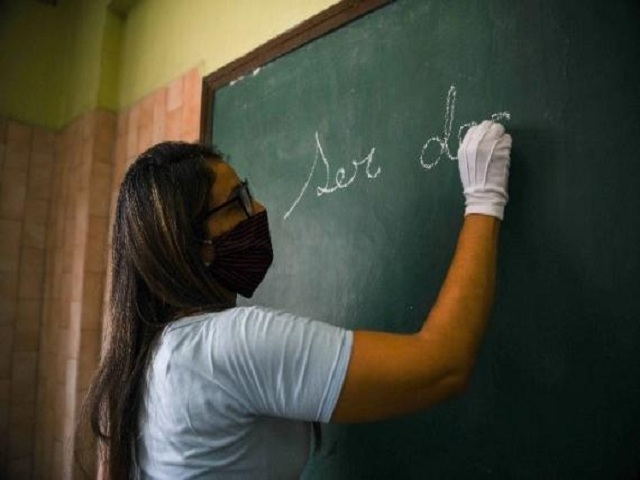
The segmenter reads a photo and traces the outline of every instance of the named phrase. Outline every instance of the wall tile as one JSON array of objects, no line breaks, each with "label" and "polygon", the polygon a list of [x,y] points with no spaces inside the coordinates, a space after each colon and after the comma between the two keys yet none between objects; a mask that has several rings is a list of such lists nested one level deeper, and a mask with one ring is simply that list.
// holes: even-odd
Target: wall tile
[{"label": "wall tile", "polygon": [[107,259],[111,259],[111,249],[114,223],[115,215],[117,204],[117,198],[118,192],[117,190],[112,193],[110,209],[109,222],[107,229],[107,242],[106,246],[107,254]]},{"label": "wall tile", "polygon": [[200,118],[200,104],[194,104],[190,103],[183,106],[182,119],[182,130],[183,134],[187,132],[199,132]]},{"label": "wall tile", "polygon": [[85,245],[88,237],[88,225],[90,206],[90,189],[78,191],[74,208],[74,221],[73,246]]},{"label": "wall tile", "polygon": [[139,101],[139,114],[138,129],[143,128],[152,124],[153,120],[153,115],[154,105],[155,99],[153,93],[145,97]]},{"label": "wall tile", "polygon": [[11,401],[9,408],[9,429],[30,429],[35,423],[34,412],[35,402],[19,401]]},{"label": "wall tile", "polygon": [[85,274],[85,283],[83,291],[82,302],[83,307],[82,326],[82,330],[100,330],[102,327],[103,305],[105,279],[103,273],[89,272]]},{"label": "wall tile", "polygon": [[199,142],[200,140],[200,134],[199,129],[195,128],[187,131],[183,131],[181,135],[181,140],[186,142],[195,143]]},{"label": "wall tile", "polygon": [[31,270],[21,271],[19,275],[18,292],[18,299],[26,299],[41,300],[43,297],[43,282],[44,268],[37,270]]},{"label": "wall tile", "polygon": [[9,425],[8,418],[9,406],[8,402],[0,402],[0,471],[7,471],[9,441]]},{"label": "wall tile", "polygon": [[[10,398],[10,379],[4,379],[0,381],[0,403],[4,404],[9,402]],[[8,408],[6,414],[6,418],[4,417],[0,418],[0,431],[3,431],[4,427],[8,427]]]},{"label": "wall tile", "polygon": [[[16,352],[12,362],[12,367],[10,413],[10,417],[14,408],[23,408],[24,405],[31,404],[35,405],[36,395],[36,352]],[[23,358],[15,358],[22,355],[33,355],[33,362],[29,363]],[[33,411],[28,417],[30,422],[34,422]],[[23,427],[19,426],[15,428],[21,429]]]},{"label": "wall tile", "polygon": [[54,270],[52,283],[53,283],[52,293],[52,297],[56,299],[62,299],[62,287],[64,282],[63,277],[63,251],[61,248],[57,248],[53,251],[54,261]]},{"label": "wall tile", "polygon": [[30,154],[29,150],[21,150],[12,148],[8,144],[5,149],[4,156],[3,169],[2,174],[3,178],[11,178],[13,182],[17,182],[26,185],[26,181],[29,167]]},{"label": "wall tile", "polygon": [[148,124],[143,126],[139,129],[138,136],[138,147],[137,152],[141,153],[145,151],[152,146],[153,128],[153,124]]},{"label": "wall tile", "polygon": [[46,224],[47,222],[48,210],[49,202],[44,200],[34,199],[30,199],[28,198],[25,205],[24,214],[24,220],[29,222],[33,222],[39,224]]},{"label": "wall tile", "polygon": [[85,258],[86,244],[76,247],[76,256],[72,262],[71,283],[69,291],[70,296],[69,301],[80,301],[82,297],[85,273]]},{"label": "wall tile", "polygon": [[[17,295],[11,297],[3,295],[0,295],[0,327],[9,326],[14,324],[17,313]],[[6,272],[1,275],[7,275]]]},{"label": "wall tile", "polygon": [[[77,359],[79,355],[80,344],[81,326],[81,318],[74,318],[74,314],[76,309],[73,305],[81,303],[79,302],[72,302],[71,307],[72,314],[70,318],[69,327],[69,336],[66,356],[67,360],[72,359]],[[81,306],[80,307],[80,311],[82,311]],[[67,370],[67,374],[69,373]]]},{"label": "wall tile", "polygon": [[152,144],[156,144],[165,140],[165,130],[167,107],[167,88],[161,88],[154,95],[154,101],[152,137]]},{"label": "wall tile", "polygon": [[202,78],[197,67],[195,67],[188,71],[183,77],[183,104],[193,104],[200,105],[202,92]]},{"label": "wall tile", "polygon": [[98,366],[100,354],[101,342],[101,332],[98,330],[88,330],[82,332],[80,340],[80,348],[78,360],[78,383],[77,388],[82,389],[88,388],[90,381]]},{"label": "wall tile", "polygon": [[128,110],[123,110],[117,115],[116,126],[116,133],[118,137],[126,136],[129,127],[128,122],[129,119]]},{"label": "wall tile", "polygon": [[3,118],[0,118],[0,145],[1,145],[5,144],[6,140],[6,132],[8,124],[9,121]]},{"label": "wall tile", "polygon": [[90,195],[89,214],[107,218],[109,212],[110,202],[111,198],[112,176],[113,166],[109,163],[95,162],[92,167],[90,190]]},{"label": "wall tile", "polygon": [[23,459],[26,457],[29,461],[33,450],[34,444],[33,431],[33,427],[26,429],[9,429],[9,435],[10,439],[9,446],[9,457],[11,462],[16,461],[13,459]]},{"label": "wall tile", "polygon": [[17,320],[15,327],[15,341],[14,352],[37,352],[39,339],[42,302],[30,300],[22,300],[18,302]]},{"label": "wall tile", "polygon": [[62,278],[60,296],[60,300],[59,309],[56,313],[56,315],[60,324],[64,324],[66,316],[65,311],[65,305],[71,301],[71,296],[72,272],[65,272],[59,277]]},{"label": "wall tile", "polygon": [[91,215],[89,219],[88,240],[86,250],[86,254],[85,271],[103,273],[106,269],[107,251],[106,247],[107,233],[107,218]]},{"label": "wall tile", "polygon": [[55,158],[53,150],[43,151],[39,151],[35,150],[37,151],[32,151],[29,158],[29,162],[31,167],[37,167],[47,169],[52,173],[55,163]]},{"label": "wall tile", "polygon": [[[100,157],[103,155],[111,157],[113,146],[113,142],[116,137],[117,125],[116,115],[105,110],[98,110],[97,115],[97,121],[95,135],[95,143],[99,148],[95,153]],[[110,158],[106,160],[111,160]]]},{"label": "wall tile", "polygon": [[88,138],[83,142],[81,160],[79,167],[79,169],[74,172],[77,176],[76,184],[75,188],[82,190],[88,189],[90,184],[90,177],[95,155],[94,150],[95,143],[93,138]]},{"label": "wall tile", "polygon": [[[76,394],[78,363],[75,358],[68,358],[66,362],[65,387],[64,410],[64,416],[72,421],[70,431],[73,432],[74,428],[73,428],[76,405]],[[68,437],[69,430],[68,425],[65,425],[65,429]]]},{"label": "wall tile", "polygon": [[32,153],[52,156],[55,148],[56,136],[55,132],[45,129],[35,127],[37,128],[33,128],[31,149]]},{"label": "wall tile", "polygon": [[29,175],[27,186],[27,197],[30,198],[44,200],[49,200],[52,190],[51,173],[51,169],[46,167],[45,168],[32,166]]},{"label": "wall tile", "polygon": [[13,325],[17,311],[17,306],[19,279],[19,274],[17,270],[10,272],[0,272],[0,312],[2,315],[0,318],[0,326]]},{"label": "wall tile", "polygon": [[52,462],[51,461],[52,467],[51,469],[52,473],[52,478],[64,478],[62,474],[63,469],[64,457],[64,445],[62,440],[55,439],[54,444]]},{"label": "wall tile", "polygon": [[165,128],[165,140],[180,140],[182,132],[182,111],[181,107],[167,113]]},{"label": "wall tile", "polygon": [[25,222],[23,229],[23,246],[33,247],[39,249],[45,249],[46,235],[47,230],[46,225],[42,224],[38,224],[30,222]]},{"label": "wall tile", "polygon": [[137,153],[141,153],[151,146],[152,138],[152,132],[154,112],[154,95],[149,95],[140,102],[140,112],[138,128],[138,140]]},{"label": "wall tile", "polygon": [[97,112],[98,111],[94,110],[77,118],[77,120],[80,124],[81,133],[80,134],[80,139],[85,140],[90,137],[94,135],[95,128],[97,121]]},{"label": "wall tile", "polygon": [[114,191],[117,192],[124,176],[127,163],[126,148],[126,137],[119,137],[117,141],[114,156],[114,163],[112,177],[112,184],[111,186],[112,196]]},{"label": "wall tile", "polygon": [[9,428],[8,423],[9,414],[8,416],[9,408],[8,402],[0,402],[0,471],[4,471],[8,470],[7,463],[8,465],[8,449],[9,443],[8,436]]},{"label": "wall tile", "polygon": [[30,458],[20,458],[18,459],[11,459],[9,463],[8,473],[10,479],[27,479],[31,478],[32,467]]},{"label": "wall tile", "polygon": [[26,200],[27,190],[27,186],[18,182],[14,183],[15,182],[4,182],[0,191],[0,218],[5,219],[10,219],[19,220],[23,218]]},{"label": "wall tile", "polygon": [[[5,144],[0,142],[0,173],[2,172],[4,168],[5,158],[6,146]],[[0,178],[0,186],[2,183],[2,178]]]},{"label": "wall tile", "polygon": [[0,272],[17,271],[19,266],[20,244],[22,237],[22,224],[19,220],[0,219]]},{"label": "wall tile", "polygon": [[140,106],[138,102],[137,104],[133,105],[129,111],[128,116],[127,145],[126,153],[128,158],[135,157],[138,153],[138,130],[139,124]]},{"label": "wall tile", "polygon": [[31,148],[32,131],[33,131],[32,127],[16,122],[10,121],[7,126],[6,135],[6,143],[8,150],[12,150],[22,152],[29,152]]},{"label": "wall tile", "polygon": [[0,380],[9,380],[11,377],[12,357],[13,353],[14,333],[14,328],[11,326],[0,326]]},{"label": "wall tile", "polygon": [[44,292],[44,250],[31,247],[23,247],[20,257],[20,272],[18,278],[18,299],[22,299],[37,300],[42,299]]},{"label": "wall tile", "polygon": [[183,103],[182,101],[183,89],[183,77],[179,77],[170,83],[168,87],[167,96],[167,111],[171,112],[181,107]]},{"label": "wall tile", "polygon": [[57,399],[56,402],[60,401],[60,404],[56,403],[56,408],[62,405],[64,394],[64,388],[61,394],[58,390],[59,385],[64,385],[66,372],[66,358],[68,342],[68,328],[63,328],[58,330],[58,337],[57,341],[58,347],[55,358],[55,366],[56,370],[55,374],[56,382],[56,395],[62,395],[62,399]]},{"label": "wall tile", "polygon": [[35,271],[44,271],[44,250],[42,249],[31,247],[23,247],[21,252],[20,259],[20,275],[24,272]]}]

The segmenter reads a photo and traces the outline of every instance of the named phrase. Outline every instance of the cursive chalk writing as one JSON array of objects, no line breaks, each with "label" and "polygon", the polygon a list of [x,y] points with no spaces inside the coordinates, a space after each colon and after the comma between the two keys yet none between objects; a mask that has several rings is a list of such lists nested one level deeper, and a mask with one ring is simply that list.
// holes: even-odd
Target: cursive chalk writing
[{"label": "cursive chalk writing", "polygon": [[[365,171],[367,178],[373,179],[379,176],[382,168],[378,166],[374,171],[371,170],[375,152],[375,148],[372,148],[368,154],[361,160],[354,160],[351,162],[354,168],[351,176],[347,180],[347,172],[345,168],[341,167],[336,170],[335,178],[331,179],[331,167],[322,147],[318,132],[315,132],[315,140],[316,144],[315,157],[309,175],[298,196],[283,217],[284,221],[289,217],[302,198],[308,187],[314,174],[319,158],[321,159],[325,169],[325,185],[316,187],[316,195],[319,197],[333,193],[340,189],[344,189],[348,187],[355,181],[361,166],[365,164]],[[333,185],[330,184],[333,179]]]},{"label": "cursive chalk writing", "polygon": [[[325,170],[325,179],[324,186],[316,186],[316,197],[334,193],[341,189],[345,189],[355,182],[361,167],[363,166],[368,179],[375,179],[381,174],[382,170],[379,166],[372,171],[372,165],[376,148],[372,148],[364,158],[352,161],[353,172],[349,177],[345,168],[340,166],[333,176],[331,172],[331,166],[321,144],[318,132],[315,132],[315,157],[308,176],[299,194],[283,217],[286,221],[303,197],[309,186],[314,175],[319,159],[321,160]],[[452,153],[450,145],[455,117],[457,96],[457,91],[455,85],[451,85],[448,91],[446,100],[443,133],[439,135],[432,136],[423,144],[419,158],[420,166],[426,170],[430,170],[438,165],[441,159],[457,160],[457,156]],[[473,121],[460,125],[457,130],[457,139],[458,143],[455,147],[454,152],[459,147],[467,130],[478,123]],[[492,121],[510,120],[511,116],[508,110],[491,114]]]},{"label": "cursive chalk writing", "polygon": [[[450,160],[457,160],[457,156],[452,154],[449,145],[455,115],[455,111],[457,96],[457,91],[455,85],[451,85],[447,95],[445,110],[445,118],[443,132],[442,136],[434,136],[429,138],[422,147],[419,159],[421,166],[428,171],[436,166],[444,156]],[[462,142],[464,135],[468,129],[477,124],[477,122],[469,122],[460,126],[457,133],[458,147]],[[510,120],[510,113],[506,111],[491,114],[492,121]]]}]

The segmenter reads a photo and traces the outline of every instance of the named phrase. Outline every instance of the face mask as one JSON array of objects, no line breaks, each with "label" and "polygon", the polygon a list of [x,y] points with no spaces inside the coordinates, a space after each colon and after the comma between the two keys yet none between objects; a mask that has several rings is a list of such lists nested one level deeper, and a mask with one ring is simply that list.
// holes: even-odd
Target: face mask
[{"label": "face mask", "polygon": [[232,229],[221,236],[212,243],[214,248],[214,258],[208,268],[215,279],[224,287],[245,297],[250,298],[263,279],[273,260],[273,253],[267,215],[266,211],[261,211],[241,222]]}]

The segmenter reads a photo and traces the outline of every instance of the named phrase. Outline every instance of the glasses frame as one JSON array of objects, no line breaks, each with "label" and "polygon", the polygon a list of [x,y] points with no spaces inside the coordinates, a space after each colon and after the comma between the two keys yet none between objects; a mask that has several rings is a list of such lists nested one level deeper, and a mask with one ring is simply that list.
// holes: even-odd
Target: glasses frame
[{"label": "glasses frame", "polygon": [[240,184],[240,187],[237,194],[231,199],[207,211],[204,218],[209,218],[210,216],[235,202],[239,202],[248,218],[253,215],[253,198],[250,191],[248,183],[248,179],[245,178]]}]

